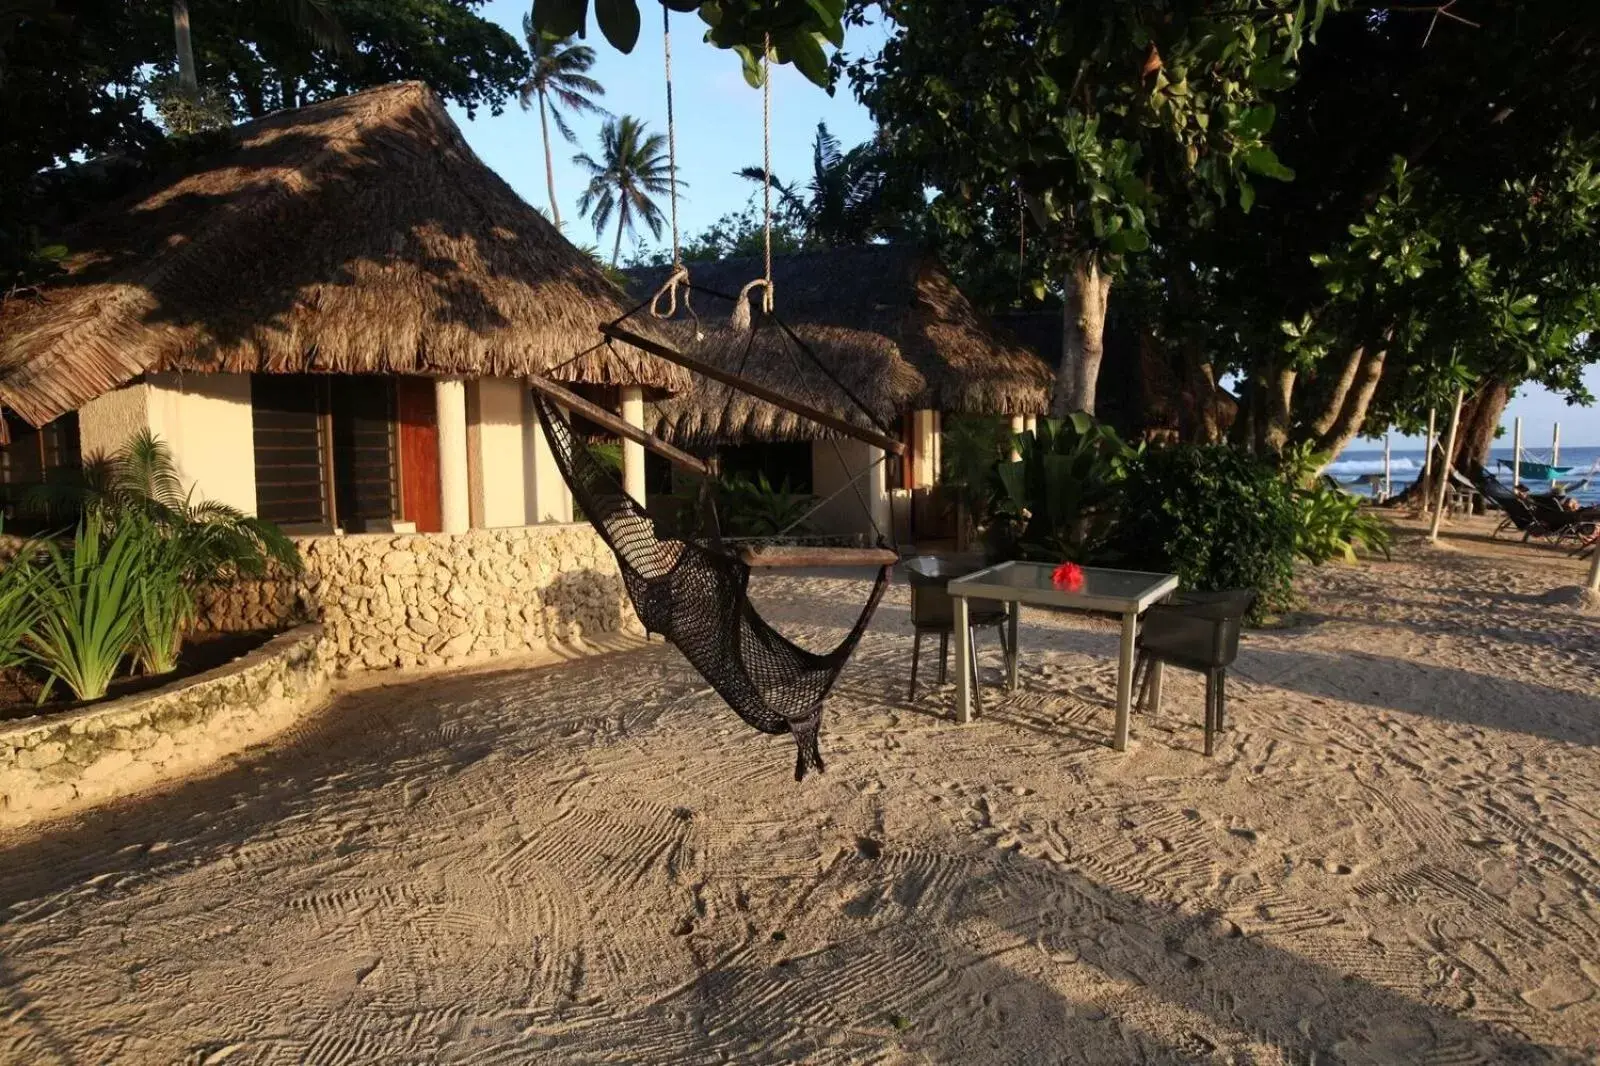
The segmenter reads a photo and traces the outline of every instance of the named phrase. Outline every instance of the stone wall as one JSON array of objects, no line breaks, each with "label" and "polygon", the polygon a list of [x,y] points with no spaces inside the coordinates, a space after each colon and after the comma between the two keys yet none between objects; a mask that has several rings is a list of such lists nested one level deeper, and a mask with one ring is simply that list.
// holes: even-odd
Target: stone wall
[{"label": "stone wall", "polygon": [[169,780],[272,737],[325,699],[328,677],[322,627],[310,623],[281,634],[259,649],[227,665],[163,688],[15,724],[0,723],[0,825],[13,825],[78,808],[161,781]]},{"label": "stone wall", "polygon": [[581,645],[611,635],[640,632],[611,552],[586,523],[476,530],[462,534],[381,534],[296,538],[306,569],[299,577],[245,583],[207,591],[202,597],[200,629],[221,632],[279,628],[296,618],[317,619],[325,625],[328,657],[337,670],[437,667],[544,649],[554,645]]}]

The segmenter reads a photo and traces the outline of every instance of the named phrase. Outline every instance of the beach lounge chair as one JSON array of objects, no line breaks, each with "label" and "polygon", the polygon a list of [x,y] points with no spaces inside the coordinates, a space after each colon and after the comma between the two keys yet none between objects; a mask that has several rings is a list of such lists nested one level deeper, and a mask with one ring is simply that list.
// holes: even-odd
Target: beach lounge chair
[{"label": "beach lounge chair", "polygon": [[[915,633],[908,700],[915,700],[921,641],[925,635],[937,634],[940,639],[939,679],[942,684],[946,678],[949,637],[954,631],[954,604],[946,589],[950,580],[975,572],[978,567],[961,565],[945,560],[925,556],[911,559],[904,564],[911,591],[911,615]],[[998,631],[1002,648],[1008,659],[1015,652],[1007,645],[1006,624],[1009,616],[1007,604],[996,601],[973,599],[969,601],[969,662],[976,702],[981,713],[981,697],[976,658],[976,633],[979,628],[994,627]]]},{"label": "beach lounge chair", "polygon": [[1531,499],[1525,499],[1485,470],[1480,469],[1479,474],[1470,481],[1484,497],[1501,511],[1504,517],[1491,535],[1496,538],[1513,528],[1522,532],[1524,541],[1534,538],[1545,539],[1553,534],[1540,515],[1535,512]]},{"label": "beach lounge chair", "polygon": [[1205,674],[1207,679],[1204,754],[1213,755],[1214,733],[1225,731],[1225,674],[1237,655],[1243,619],[1255,602],[1256,593],[1248,588],[1215,592],[1181,592],[1147,610],[1138,633],[1135,675],[1140,707],[1144,708],[1153,687],[1153,663],[1167,664]]}]

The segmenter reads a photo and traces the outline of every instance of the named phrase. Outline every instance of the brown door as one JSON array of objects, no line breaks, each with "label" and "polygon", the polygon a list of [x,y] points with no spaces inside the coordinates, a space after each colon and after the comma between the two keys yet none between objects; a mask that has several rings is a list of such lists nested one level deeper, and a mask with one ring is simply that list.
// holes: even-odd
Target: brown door
[{"label": "brown door", "polygon": [[434,383],[431,379],[416,377],[401,377],[396,380],[396,410],[400,452],[402,519],[415,523],[418,532],[438,532],[442,530],[438,437]]}]

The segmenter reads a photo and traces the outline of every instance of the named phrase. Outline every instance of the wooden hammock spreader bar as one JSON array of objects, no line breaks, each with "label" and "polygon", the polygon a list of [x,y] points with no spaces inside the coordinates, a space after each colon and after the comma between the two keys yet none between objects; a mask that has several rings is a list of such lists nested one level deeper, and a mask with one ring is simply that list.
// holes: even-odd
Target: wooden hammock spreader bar
[{"label": "wooden hammock spreader bar", "polygon": [[844,435],[882,449],[892,455],[900,456],[905,453],[905,445],[900,441],[873,430],[860,427],[844,419],[798,402],[764,385],[682,353],[672,348],[631,332],[614,323],[602,324],[600,330],[605,336],[643,350],[696,373],[720,382]]},{"label": "wooden hammock spreader bar", "polygon": [[753,568],[791,567],[795,568],[884,566],[893,565],[899,561],[898,553],[882,548],[797,547],[792,546],[768,545],[759,547],[741,547],[738,553],[743,563]]},{"label": "wooden hammock spreader bar", "polygon": [[711,471],[705,462],[663,441],[639,427],[630,424],[609,411],[554,383],[542,378],[531,377],[526,379],[529,386],[543,395],[554,404],[576,412],[591,421],[626,439],[634,442],[680,466],[703,476],[711,476]]}]

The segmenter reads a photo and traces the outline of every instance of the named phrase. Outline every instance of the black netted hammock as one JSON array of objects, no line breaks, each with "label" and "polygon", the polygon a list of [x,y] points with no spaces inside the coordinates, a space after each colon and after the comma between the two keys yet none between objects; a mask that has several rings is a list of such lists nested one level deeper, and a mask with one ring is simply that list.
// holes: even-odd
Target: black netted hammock
[{"label": "black netted hammock", "polygon": [[822,704],[867,627],[888,585],[890,566],[882,566],[867,602],[851,630],[836,648],[824,654],[809,651],[784,637],[761,617],[748,598],[750,566],[715,540],[705,543],[659,537],[649,516],[575,435],[569,422],[541,395],[535,394],[534,403],[558,466],[579,507],[616,556],[627,592],[645,629],[669,639],[721,697],[747,724],[766,734],[793,733],[798,747],[795,776],[800,781],[810,768],[824,769],[818,742]]}]

